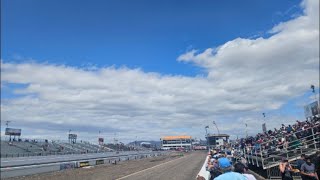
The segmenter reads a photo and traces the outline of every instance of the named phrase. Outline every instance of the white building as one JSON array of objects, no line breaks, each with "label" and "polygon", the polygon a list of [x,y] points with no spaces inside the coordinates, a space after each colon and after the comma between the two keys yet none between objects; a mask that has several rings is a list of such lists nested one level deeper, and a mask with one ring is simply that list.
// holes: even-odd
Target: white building
[{"label": "white building", "polygon": [[191,149],[192,147],[192,137],[190,136],[166,136],[161,138],[161,147],[164,149],[180,149],[178,148]]},{"label": "white building", "polygon": [[228,143],[229,143],[229,138],[230,136],[226,134],[208,134],[206,138],[207,138],[208,144],[211,147],[219,147],[224,145]]}]

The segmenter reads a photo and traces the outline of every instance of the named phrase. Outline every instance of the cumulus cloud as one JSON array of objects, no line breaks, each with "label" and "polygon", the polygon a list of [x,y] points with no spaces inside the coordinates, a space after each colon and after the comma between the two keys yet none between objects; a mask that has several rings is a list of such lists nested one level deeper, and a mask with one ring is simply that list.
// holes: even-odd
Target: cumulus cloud
[{"label": "cumulus cloud", "polygon": [[192,50],[178,57],[179,61],[191,62],[205,69],[208,73],[208,78],[216,84],[215,88],[220,88],[232,93],[233,99],[239,100],[243,98],[251,102],[256,101],[265,100],[266,105],[260,104],[259,108],[272,108],[277,109],[290,97],[303,93],[307,85],[319,82],[319,1],[311,1],[304,1],[301,5],[304,9],[304,14],[289,21],[280,23],[271,30],[272,35],[268,38],[247,39],[239,38],[235,39],[215,48],[209,48],[200,53],[199,50]]},{"label": "cumulus cloud", "polygon": [[[238,124],[249,123],[249,132],[256,133],[261,124],[255,114],[265,110],[276,110],[289,100],[303,94],[310,85],[319,81],[319,23],[319,1],[315,0],[304,1],[301,5],[304,10],[304,14],[289,21],[281,23],[270,30],[271,35],[267,38],[248,39],[238,38],[225,43],[218,47],[209,48],[203,51],[197,50],[191,50],[179,56],[177,60],[195,64],[207,71],[207,77],[194,77],[172,76],[155,73],[147,73],[140,69],[116,68],[112,67],[100,68],[80,68],[61,65],[34,63],[27,62],[23,63],[1,62],[1,87],[8,87],[12,84],[23,84],[23,87],[11,90],[21,96],[1,100],[1,121],[10,120],[30,130],[33,129],[42,136],[46,134],[50,137],[65,138],[65,133],[70,129],[82,135],[84,139],[95,139],[97,133],[100,129],[109,138],[115,134],[124,140],[134,140],[136,136],[147,139],[157,139],[163,135],[180,134],[188,134],[203,138],[204,126],[215,120],[220,126],[220,131],[234,135],[241,135],[243,130]],[[279,125],[270,118],[269,127]],[[294,117],[285,117],[294,121]]]}]

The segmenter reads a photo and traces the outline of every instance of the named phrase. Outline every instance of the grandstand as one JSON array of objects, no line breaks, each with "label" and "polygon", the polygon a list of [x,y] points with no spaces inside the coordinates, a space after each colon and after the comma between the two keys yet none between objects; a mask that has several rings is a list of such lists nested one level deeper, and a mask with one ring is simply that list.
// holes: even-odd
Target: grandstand
[{"label": "grandstand", "polygon": [[[17,141],[1,141],[1,157],[9,157],[32,156],[42,156],[47,155],[70,154],[75,154],[92,153],[105,152],[116,151],[110,147],[97,145],[87,142],[83,141],[75,143],[70,143],[63,141],[53,141],[49,142],[46,140],[36,140],[24,139],[20,139]],[[123,149],[122,145],[120,149]]]},{"label": "grandstand", "polygon": [[189,150],[192,149],[192,137],[190,136],[166,136],[161,138],[161,144],[162,148],[166,148],[175,149],[184,148]]},{"label": "grandstand", "polygon": [[280,176],[278,166],[282,159],[282,158],[286,158],[290,162],[294,164],[295,160],[299,159],[302,154],[310,155],[314,155],[319,150],[320,144],[320,118],[315,116],[310,120],[302,121],[298,121],[297,120],[295,124],[286,126],[284,125],[278,129],[275,128],[274,131],[270,130],[264,133],[260,133],[255,136],[241,139],[237,140],[233,147],[238,148],[238,155],[244,157],[252,167],[253,166],[260,168],[266,171],[266,176],[269,178],[277,178]]}]

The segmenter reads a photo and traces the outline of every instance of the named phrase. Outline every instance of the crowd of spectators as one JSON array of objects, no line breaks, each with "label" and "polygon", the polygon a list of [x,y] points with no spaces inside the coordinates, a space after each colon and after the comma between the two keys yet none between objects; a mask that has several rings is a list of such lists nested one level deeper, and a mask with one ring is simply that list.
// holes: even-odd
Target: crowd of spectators
[{"label": "crowd of spectators", "polygon": [[274,130],[269,130],[263,133],[258,133],[257,135],[244,138],[237,140],[235,146],[240,149],[246,148],[247,151],[254,149],[258,151],[261,150],[267,150],[268,152],[277,151],[286,151],[298,148],[299,147],[308,147],[308,140],[313,138],[310,136],[315,133],[316,135],[320,133],[320,117],[313,116],[315,117],[308,119],[304,121],[297,121],[292,125],[286,125],[282,124],[280,128],[274,128]]},{"label": "crowd of spectators", "polygon": [[211,150],[208,154],[208,161],[206,166],[206,170],[210,172],[210,180],[222,180],[226,179],[243,180],[255,180],[256,178],[252,175],[247,173],[248,169],[247,163],[242,161],[238,162],[234,161],[231,156],[229,156],[225,153],[220,152],[217,150]]},{"label": "crowd of spectators", "polygon": [[[293,124],[287,125],[282,124],[280,128],[274,128],[274,130],[269,130],[263,133],[258,133],[257,135],[237,140],[235,147],[250,152],[256,152],[260,151],[267,152],[268,155],[274,152],[284,152],[286,153],[291,152],[295,154],[299,148],[305,149],[310,148],[318,148],[320,144],[317,138],[320,134],[320,117],[315,116],[304,121],[297,121]],[[287,180],[293,180],[293,172],[297,176],[301,176],[302,180],[319,180],[320,174],[320,152],[317,152],[316,156],[312,157],[302,154],[300,158],[296,161],[290,163],[287,158],[283,158],[279,164],[279,169],[282,179]]]},{"label": "crowd of spectators", "polygon": [[[231,156],[227,156],[227,151],[221,152],[221,150],[211,150],[208,156],[208,160],[206,166],[206,170],[210,172],[211,180],[230,179],[255,179],[255,177],[248,173],[248,165],[246,160],[241,152],[236,150],[241,150],[245,149],[249,153],[252,149],[255,152],[261,151],[269,153],[272,152],[286,152],[300,148],[320,147],[319,140],[314,144],[314,137],[320,136],[320,117],[316,116],[304,121],[297,121],[293,124],[287,125],[282,124],[280,128],[277,128],[245,138],[239,139],[234,143],[231,144],[228,148],[222,149],[231,151]],[[320,152],[313,158],[307,157],[303,154],[299,160],[295,162],[293,168],[287,159],[283,158],[279,166],[282,179],[293,179],[291,174],[296,173],[300,174],[303,180],[313,179],[314,180],[319,180],[320,164]]]}]

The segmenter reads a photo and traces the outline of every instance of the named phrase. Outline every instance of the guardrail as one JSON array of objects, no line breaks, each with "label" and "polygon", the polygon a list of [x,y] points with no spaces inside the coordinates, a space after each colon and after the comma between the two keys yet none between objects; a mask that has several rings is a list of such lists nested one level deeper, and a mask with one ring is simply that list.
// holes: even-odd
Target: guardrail
[{"label": "guardrail", "polygon": [[83,159],[74,160],[58,162],[54,162],[32,165],[26,165],[11,167],[5,167],[1,168],[1,178],[4,178],[20,176],[36,174],[41,173],[51,172],[63,170],[67,169],[80,168],[88,166],[94,166],[104,164],[115,164],[120,161],[125,161],[135,159],[139,159],[151,157],[164,155],[168,153],[169,152],[160,151],[162,152],[153,152],[133,154],[103,157]]},{"label": "guardrail", "polygon": [[209,159],[208,159],[209,157],[207,156],[203,164],[203,165],[200,170],[196,178],[201,177],[202,177],[206,180],[209,180],[210,178],[210,172],[206,170],[207,163]]},{"label": "guardrail", "polygon": [[111,151],[96,151],[92,152],[92,151],[88,153],[84,152],[77,152],[71,151],[73,152],[36,152],[24,153],[8,154],[1,154],[0,157],[3,158],[7,158],[24,157],[40,156],[44,156],[59,155],[63,155],[80,154],[90,154],[106,152],[113,152]]}]

